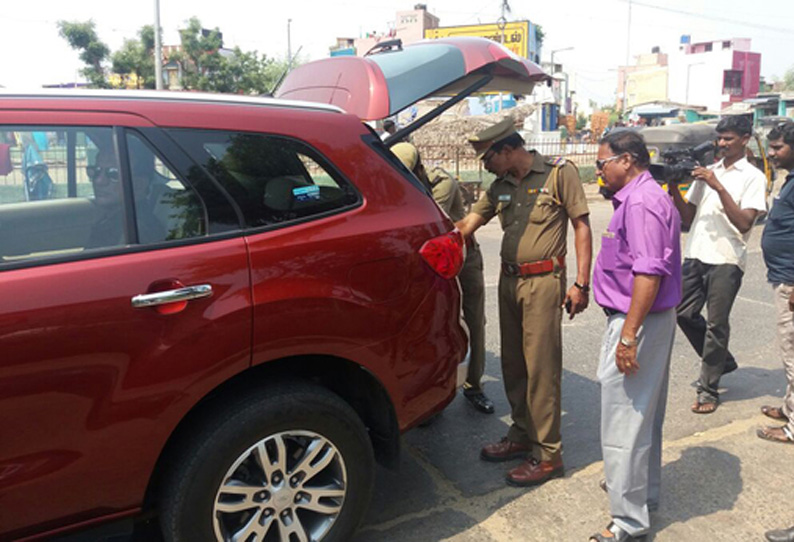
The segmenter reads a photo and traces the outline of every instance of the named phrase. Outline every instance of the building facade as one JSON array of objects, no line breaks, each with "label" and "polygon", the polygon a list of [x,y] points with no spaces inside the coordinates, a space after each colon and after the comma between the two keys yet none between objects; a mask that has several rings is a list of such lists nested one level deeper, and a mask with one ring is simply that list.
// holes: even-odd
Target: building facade
[{"label": "building facade", "polygon": [[689,44],[688,36],[684,36],[678,50],[670,54],[663,54],[655,47],[651,54],[637,56],[637,64],[630,66],[620,66],[618,73],[617,104],[619,109],[624,109],[624,92],[626,109],[638,104],[659,101],[669,101],[684,104],[704,107],[710,111],[720,111],[735,103],[740,103],[759,94],[761,55],[751,51],[751,39],[738,38]]},{"label": "building facade", "polygon": [[385,32],[372,31],[359,38],[337,38],[337,45],[330,47],[330,56],[352,55],[363,56],[374,47],[383,42],[394,39],[399,39],[406,45],[423,39],[427,30],[438,28],[439,18],[428,12],[426,4],[416,4],[413,10],[397,12],[395,19],[389,26],[389,30]]},{"label": "building facade", "polygon": [[681,45],[676,53],[670,55],[670,80],[677,83],[670,86],[669,100],[705,106],[712,111],[719,111],[731,105],[756,96],[759,90],[760,79],[761,53],[751,52],[751,39],[734,38],[730,39],[691,44],[687,43]]},{"label": "building facade", "polygon": [[618,110],[628,109],[638,104],[659,101],[664,101],[668,99],[669,72],[668,67],[668,56],[660,51],[657,47],[649,54],[641,54],[636,57],[637,63],[633,66],[621,66],[618,71]]}]

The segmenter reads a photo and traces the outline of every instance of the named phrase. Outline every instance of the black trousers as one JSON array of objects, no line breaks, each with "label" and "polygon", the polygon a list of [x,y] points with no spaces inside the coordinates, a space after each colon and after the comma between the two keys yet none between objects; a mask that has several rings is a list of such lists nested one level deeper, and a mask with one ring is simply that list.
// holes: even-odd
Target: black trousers
[{"label": "black trousers", "polygon": [[[677,323],[701,359],[701,372],[698,384],[698,401],[703,402],[716,402],[719,397],[718,391],[720,378],[727,369],[735,368],[735,360],[728,350],[730,330],[729,318],[731,309],[742,282],[743,272],[737,265],[730,264],[716,265],[705,264],[696,259],[685,259],[682,272],[683,293],[681,302],[677,308]],[[700,314],[705,305],[707,310],[707,319]]]}]

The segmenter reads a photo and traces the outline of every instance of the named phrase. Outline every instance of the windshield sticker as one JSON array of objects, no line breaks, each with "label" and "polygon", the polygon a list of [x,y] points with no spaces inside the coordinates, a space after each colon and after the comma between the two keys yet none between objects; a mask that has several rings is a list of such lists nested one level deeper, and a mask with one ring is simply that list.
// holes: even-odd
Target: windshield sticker
[{"label": "windshield sticker", "polygon": [[309,186],[293,188],[292,191],[294,197],[296,201],[303,201],[320,200],[320,187],[316,185],[311,185]]}]

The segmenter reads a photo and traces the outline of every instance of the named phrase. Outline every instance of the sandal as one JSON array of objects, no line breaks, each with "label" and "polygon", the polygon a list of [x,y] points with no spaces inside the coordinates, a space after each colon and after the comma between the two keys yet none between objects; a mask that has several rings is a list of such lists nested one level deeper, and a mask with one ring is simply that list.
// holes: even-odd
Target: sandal
[{"label": "sandal", "polygon": [[[647,535],[632,536],[614,523],[611,521],[603,533],[596,533],[590,537],[588,542],[594,541],[597,542],[647,542]],[[605,536],[604,532],[606,532],[610,534]]]},{"label": "sandal", "polygon": [[788,421],[788,417],[784,413],[782,408],[766,405],[760,407],[761,413],[772,419],[783,421]]},{"label": "sandal", "polygon": [[777,427],[772,426],[770,427],[764,427],[757,430],[757,436],[762,439],[774,442],[789,444],[794,444],[794,435],[787,426]]},{"label": "sandal", "polygon": [[717,408],[719,403],[716,401],[710,401],[702,402],[698,399],[691,407],[692,412],[698,414],[709,414],[714,412]]}]

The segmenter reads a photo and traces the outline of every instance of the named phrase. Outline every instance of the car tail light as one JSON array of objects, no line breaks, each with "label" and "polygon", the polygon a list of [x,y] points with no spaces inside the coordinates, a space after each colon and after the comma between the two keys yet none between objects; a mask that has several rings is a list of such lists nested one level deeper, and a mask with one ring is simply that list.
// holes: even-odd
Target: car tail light
[{"label": "car tail light", "polygon": [[446,279],[452,279],[459,273],[463,265],[465,257],[463,236],[457,229],[446,234],[436,237],[425,242],[419,251],[421,255],[431,268],[442,277]]}]

